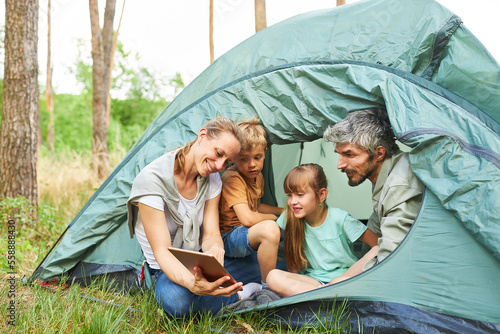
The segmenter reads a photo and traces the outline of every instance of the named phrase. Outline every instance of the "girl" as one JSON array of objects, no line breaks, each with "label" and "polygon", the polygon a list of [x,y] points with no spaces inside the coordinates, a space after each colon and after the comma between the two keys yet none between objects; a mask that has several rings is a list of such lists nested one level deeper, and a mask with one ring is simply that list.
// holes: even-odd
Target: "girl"
[{"label": "girl", "polygon": [[225,305],[233,303],[248,296],[261,286],[255,283],[242,290],[242,283],[238,282],[228,287],[218,288],[230,277],[223,277],[214,282],[207,281],[198,267],[195,275],[191,274],[168,250],[169,246],[188,249],[213,254],[223,265],[224,253],[223,242],[219,231],[218,206],[222,184],[219,174],[240,151],[242,139],[241,131],[233,121],[225,118],[215,118],[199,131],[197,138],[183,147],[160,157],[149,164],[135,178],[127,205],[128,212],[129,228],[135,233],[155,280],[155,295],[159,304],[169,316],[180,317],[191,313],[206,312],[216,313]]},{"label": "girl", "polygon": [[360,222],[341,209],[328,207],[325,202],[327,195],[327,180],[322,167],[316,164],[305,164],[296,167],[289,172],[284,181],[284,190],[288,197],[286,215],[281,215],[277,221],[278,225],[285,230],[284,236],[286,264],[289,272],[276,269],[268,273],[267,282],[269,288],[283,297],[290,296],[317,288],[323,285],[336,282],[340,275],[344,279],[349,277],[348,269],[355,264],[360,267],[364,264],[362,260],[358,260],[349,247],[354,241],[359,240],[373,248],[363,258],[367,258],[378,249],[377,243],[378,239],[377,235]]}]

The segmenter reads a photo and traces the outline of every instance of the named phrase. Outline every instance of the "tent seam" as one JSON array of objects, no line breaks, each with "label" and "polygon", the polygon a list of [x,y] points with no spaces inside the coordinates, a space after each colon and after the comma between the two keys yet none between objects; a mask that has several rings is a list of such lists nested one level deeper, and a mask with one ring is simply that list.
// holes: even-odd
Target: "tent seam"
[{"label": "tent seam", "polygon": [[455,140],[464,150],[473,155],[487,160],[494,164],[498,168],[500,169],[500,155],[493,151],[480,146],[470,144],[465,141],[457,136],[447,131],[439,129],[416,129],[400,134],[397,138],[399,141],[404,142],[413,137],[423,134],[432,134],[443,135],[451,138]]},{"label": "tent seam", "polygon": [[421,77],[430,81],[432,77],[439,64],[444,51],[447,46],[449,41],[454,33],[462,23],[462,21],[457,15],[453,15],[442,27],[437,33],[434,40],[433,47],[433,53],[431,57],[429,64],[426,69],[422,72]]}]

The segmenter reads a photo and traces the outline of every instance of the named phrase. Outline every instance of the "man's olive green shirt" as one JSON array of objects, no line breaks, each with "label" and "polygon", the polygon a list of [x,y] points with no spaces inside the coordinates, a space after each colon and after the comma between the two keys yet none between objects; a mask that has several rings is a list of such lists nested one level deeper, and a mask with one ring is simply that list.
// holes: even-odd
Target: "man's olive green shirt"
[{"label": "man's olive green shirt", "polygon": [[405,237],[416,218],[421,204],[424,187],[423,183],[418,179],[411,169],[408,160],[408,153],[401,152],[394,155],[390,158],[386,158],[382,166],[372,193],[372,202],[374,211],[368,221],[368,227],[377,234],[379,235],[378,243],[379,249],[377,256],[366,264],[364,270],[383,260],[398,246]]}]

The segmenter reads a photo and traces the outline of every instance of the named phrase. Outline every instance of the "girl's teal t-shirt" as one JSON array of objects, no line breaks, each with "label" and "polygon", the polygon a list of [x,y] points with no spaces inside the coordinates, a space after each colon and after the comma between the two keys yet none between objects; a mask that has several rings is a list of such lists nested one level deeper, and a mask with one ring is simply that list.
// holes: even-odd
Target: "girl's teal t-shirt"
[{"label": "girl's teal t-shirt", "polygon": [[[312,277],[322,282],[330,282],[332,279],[341,275],[359,259],[353,253],[350,246],[355,241],[364,233],[367,227],[361,222],[342,209],[336,208],[328,208],[327,216],[322,225],[316,227],[312,227],[308,224],[305,225],[305,236],[303,245],[308,264],[307,269],[298,273]],[[282,214],[277,221],[278,224],[283,230],[286,226],[286,214]]]}]

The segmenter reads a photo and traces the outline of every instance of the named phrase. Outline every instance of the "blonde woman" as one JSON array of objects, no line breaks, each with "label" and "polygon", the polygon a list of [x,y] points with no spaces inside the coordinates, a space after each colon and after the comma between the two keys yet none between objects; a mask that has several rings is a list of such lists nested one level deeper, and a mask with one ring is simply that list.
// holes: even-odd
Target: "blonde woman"
[{"label": "blonde woman", "polygon": [[214,282],[207,281],[198,267],[194,276],[168,250],[169,246],[204,252],[214,255],[222,265],[224,260],[224,248],[219,230],[218,205],[222,185],[219,174],[239,153],[241,146],[241,132],[234,121],[222,117],[210,121],[199,132],[197,138],[186,145],[155,160],[143,169],[134,181],[128,202],[129,226],[135,233],[146,259],[153,277],[157,277],[155,283],[155,293],[157,301],[167,314],[173,317],[179,317],[200,312],[217,312],[225,305],[233,303],[251,294],[253,289],[261,285],[249,286],[242,290],[242,282],[223,288],[219,287],[230,277],[223,277]]}]

